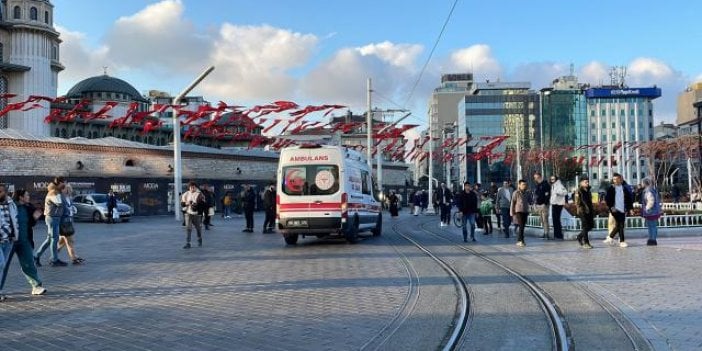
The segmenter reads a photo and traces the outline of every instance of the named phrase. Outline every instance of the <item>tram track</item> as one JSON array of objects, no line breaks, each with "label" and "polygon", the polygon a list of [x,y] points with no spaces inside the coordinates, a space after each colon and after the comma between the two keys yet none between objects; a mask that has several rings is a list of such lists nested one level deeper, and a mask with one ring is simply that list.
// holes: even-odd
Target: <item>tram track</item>
[{"label": "tram track", "polygon": [[[482,253],[463,244],[457,240],[453,240],[426,228],[427,221],[418,226],[423,231],[433,236],[453,244],[459,249],[467,252],[502,269],[518,279],[525,285],[539,302],[549,318],[554,334],[554,350],[576,350],[575,344],[565,316],[552,297],[525,275],[494,259],[489,257]],[[651,343],[644,337],[640,333],[634,324],[613,304],[603,300],[583,284],[565,279],[590,298],[591,302],[599,306],[612,319],[627,338],[633,350],[653,350]],[[554,275],[561,275],[554,270],[540,265],[542,269]]]},{"label": "tram track", "polygon": [[[458,272],[448,263],[434,254],[428,249],[412,238],[398,230],[398,224],[392,226],[393,232],[410,243],[437,264],[451,279],[455,287],[457,298],[457,302],[456,313],[450,331],[441,346],[441,351],[453,351],[459,348],[468,329],[472,316],[470,305],[470,294],[469,287]],[[418,297],[419,291],[419,279],[416,272],[408,259],[405,255],[400,253],[400,256],[407,270],[410,277],[410,291],[406,300],[400,311],[393,320],[383,330],[391,329],[393,331],[388,335],[384,336],[383,343],[389,339],[400,327],[409,316],[414,308],[408,303],[417,297],[412,297],[413,290]],[[373,345],[373,341],[379,337],[383,332],[378,334],[361,349],[371,349],[366,346]],[[416,284],[412,283],[416,278]],[[378,346],[382,346],[381,342]]]},{"label": "tram track", "polygon": [[553,340],[552,347],[554,351],[568,351],[572,349],[569,332],[564,317],[550,297],[533,282],[525,276],[501,263],[477,251],[446,238],[430,230],[426,229],[427,222],[420,224],[419,228],[423,231],[433,236],[456,245],[456,248],[470,253],[475,256],[498,267],[520,281],[537,301],[546,315],[550,325]]}]

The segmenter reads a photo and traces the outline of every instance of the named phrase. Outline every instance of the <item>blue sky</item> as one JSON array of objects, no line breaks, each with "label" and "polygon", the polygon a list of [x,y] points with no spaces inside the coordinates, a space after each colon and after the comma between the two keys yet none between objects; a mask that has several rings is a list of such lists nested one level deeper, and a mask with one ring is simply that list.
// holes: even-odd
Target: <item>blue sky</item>
[{"label": "blue sky", "polygon": [[[55,0],[55,21],[63,33],[62,62],[69,67],[60,78],[60,90],[65,90],[83,77],[99,74],[102,66],[110,66],[110,74],[129,80],[138,90],[159,89],[175,93],[205,66],[215,63],[217,73],[201,92],[211,100],[244,101],[250,103],[263,103],[276,98],[322,103],[346,103],[359,107],[366,75],[378,80],[378,89],[389,100],[404,103],[453,2],[448,0],[424,1],[333,1],[117,0]],[[425,115],[427,98],[442,72],[474,70],[475,76],[482,79],[531,80],[535,89],[544,87],[573,63],[581,79],[595,84],[606,79],[606,68],[612,65],[628,65],[631,85],[659,85],[664,95],[657,104],[659,119],[674,120],[675,97],[688,84],[702,76],[699,44],[702,33],[696,14],[702,13],[702,1],[669,1],[665,3],[649,1],[475,1],[459,0],[453,16],[415,95],[408,105],[419,118]],[[259,50],[258,43],[270,50]]]}]

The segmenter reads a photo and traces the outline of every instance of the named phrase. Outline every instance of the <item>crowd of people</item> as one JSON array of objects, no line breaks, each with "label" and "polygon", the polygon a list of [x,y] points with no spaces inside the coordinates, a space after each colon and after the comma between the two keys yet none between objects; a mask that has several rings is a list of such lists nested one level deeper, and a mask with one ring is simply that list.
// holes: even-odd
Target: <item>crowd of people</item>
[{"label": "crowd of people", "polygon": [[[476,241],[475,235],[476,229],[482,230],[485,236],[493,233],[492,217],[495,216],[497,228],[506,239],[515,234],[517,242],[516,246],[525,247],[524,231],[530,214],[538,217],[543,229],[542,238],[549,240],[564,240],[561,218],[564,208],[568,202],[569,192],[557,176],[552,176],[547,180],[537,171],[533,176],[533,186],[530,190],[526,180],[520,179],[515,188],[510,180],[505,180],[500,188],[493,182],[487,190],[481,190],[481,185],[464,182],[462,190],[454,193],[443,183],[435,190],[433,203],[440,213],[440,227],[450,226],[452,206],[456,206],[461,215],[463,242]],[[606,189],[603,195],[609,218],[608,234],[603,243],[611,245],[617,244],[623,248],[628,246],[625,238],[626,216],[633,216],[634,200],[641,204],[641,215],[644,219],[649,233],[647,245],[652,246],[657,245],[657,222],[662,213],[660,196],[651,179],[644,178],[636,190],[625,182],[620,174],[614,172],[611,185]],[[582,177],[570,198],[574,205],[574,215],[580,219],[581,229],[577,237],[578,244],[585,249],[592,249],[589,234],[595,225],[596,210],[588,177]],[[426,191],[420,190],[413,197],[413,215],[417,216],[425,211],[429,200]],[[394,194],[390,194],[391,215],[396,216],[392,210]]]},{"label": "crowd of people", "polygon": [[[186,242],[182,249],[190,249],[193,227],[196,231],[198,248],[203,246],[202,226],[207,230],[214,226],[211,221],[215,211],[214,193],[206,185],[200,186],[192,180],[188,185],[188,190],[182,194],[180,203],[183,215],[183,225],[186,231]],[[265,213],[265,219],[263,225],[262,234],[268,234],[275,233],[276,190],[274,184],[269,184],[260,196]],[[245,220],[245,227],[242,231],[248,233],[254,233],[254,212],[256,208],[257,196],[252,185],[245,185],[241,195],[241,205],[243,209]],[[221,200],[223,207],[223,219],[231,218],[231,206],[234,200],[232,193],[228,191]]]},{"label": "crowd of people", "polygon": [[[59,251],[65,247],[70,261],[74,265],[84,264],[85,260],[77,255],[75,243],[75,229],[73,225],[73,218],[77,212],[72,203],[73,190],[63,177],[57,177],[47,185],[47,194],[44,200],[44,207],[43,212],[35,207],[31,202],[31,194],[25,189],[17,189],[11,198],[5,185],[0,182],[0,271],[2,275],[0,279],[0,301],[6,301],[6,296],[2,293],[12,259],[17,256],[21,270],[30,286],[32,295],[42,295],[46,292],[36,267],[42,267],[41,258],[48,249],[50,253],[49,265],[53,267],[67,266],[69,264],[59,258]],[[46,238],[36,249],[34,239],[34,227],[43,216],[48,231]]]}]

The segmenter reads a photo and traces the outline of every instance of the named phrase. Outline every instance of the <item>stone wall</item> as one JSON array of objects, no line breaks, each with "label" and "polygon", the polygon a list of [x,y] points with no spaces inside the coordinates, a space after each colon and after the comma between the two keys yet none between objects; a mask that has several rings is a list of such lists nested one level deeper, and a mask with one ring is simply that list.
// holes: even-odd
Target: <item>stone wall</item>
[{"label": "stone wall", "polygon": [[[171,151],[158,149],[118,147],[11,139],[0,139],[0,176],[26,176],[49,177],[60,176],[78,178],[98,177],[103,178],[117,177],[124,178],[172,178],[173,155]],[[268,181],[274,180],[278,158],[227,154],[183,152],[183,180],[196,179],[237,180]],[[405,166],[397,165],[383,165],[383,179],[385,185],[405,185],[405,180],[410,178]]]}]

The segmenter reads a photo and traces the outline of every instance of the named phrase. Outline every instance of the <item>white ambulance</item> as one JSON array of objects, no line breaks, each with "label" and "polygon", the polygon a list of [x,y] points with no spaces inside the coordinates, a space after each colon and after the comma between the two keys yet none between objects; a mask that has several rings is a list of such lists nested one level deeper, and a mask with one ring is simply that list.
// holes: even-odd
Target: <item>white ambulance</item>
[{"label": "white ambulance", "polygon": [[284,236],[286,244],[295,245],[300,235],[322,237],[333,235],[340,235],[350,242],[356,242],[359,232],[370,230],[375,237],[382,234],[382,219],[381,206],[374,196],[371,172],[362,153],[342,147],[313,144],[286,148],[281,151],[277,174],[278,191],[276,201],[277,207],[276,224],[278,229]]}]

